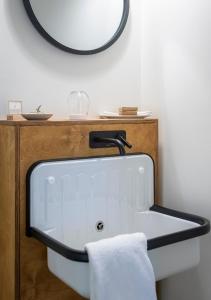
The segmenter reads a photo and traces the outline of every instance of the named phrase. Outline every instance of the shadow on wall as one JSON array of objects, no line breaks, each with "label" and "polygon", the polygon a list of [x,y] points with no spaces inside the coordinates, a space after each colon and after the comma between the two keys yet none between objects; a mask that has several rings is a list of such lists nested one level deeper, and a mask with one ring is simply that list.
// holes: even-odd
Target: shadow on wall
[{"label": "shadow on wall", "polygon": [[80,56],[64,52],[48,43],[36,30],[27,16],[22,0],[4,0],[3,7],[11,33],[16,40],[21,52],[30,60],[32,60],[49,70],[58,74],[69,76],[74,75],[74,77],[95,77],[99,74],[104,73],[108,71],[121,61],[124,54],[127,50],[129,43],[131,28],[130,16],[129,18],[125,30],[119,39],[112,47],[101,53],[89,56]]}]

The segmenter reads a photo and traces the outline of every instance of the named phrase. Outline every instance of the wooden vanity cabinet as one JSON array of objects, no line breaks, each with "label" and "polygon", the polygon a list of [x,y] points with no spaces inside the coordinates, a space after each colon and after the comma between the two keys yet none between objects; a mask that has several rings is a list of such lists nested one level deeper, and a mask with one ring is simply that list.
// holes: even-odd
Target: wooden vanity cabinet
[{"label": "wooden vanity cabinet", "polygon": [[25,232],[26,227],[25,223],[26,215],[26,173],[30,166],[36,161],[60,158],[77,157],[86,157],[102,155],[109,155],[118,153],[118,148],[98,149],[89,149],[89,131],[124,130],[127,132],[127,140],[133,145],[133,149],[125,149],[129,153],[142,152],[150,154],[154,160],[155,164],[156,194],[156,201],[158,201],[157,175],[158,153],[158,122],[154,119],[148,119],[146,120],[97,120],[75,121],[50,121],[44,122],[14,121],[0,121],[0,300],[78,300],[82,298],[48,271],[47,262],[46,247],[33,238],[26,237]]}]

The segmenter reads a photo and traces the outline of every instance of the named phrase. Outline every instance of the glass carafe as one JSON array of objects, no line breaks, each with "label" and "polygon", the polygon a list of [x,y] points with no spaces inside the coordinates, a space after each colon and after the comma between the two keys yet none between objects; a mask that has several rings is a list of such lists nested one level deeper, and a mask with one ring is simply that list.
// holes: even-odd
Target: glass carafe
[{"label": "glass carafe", "polygon": [[90,102],[89,97],[87,93],[83,91],[73,91],[69,94],[68,99],[68,114],[70,119],[85,119],[88,117]]}]

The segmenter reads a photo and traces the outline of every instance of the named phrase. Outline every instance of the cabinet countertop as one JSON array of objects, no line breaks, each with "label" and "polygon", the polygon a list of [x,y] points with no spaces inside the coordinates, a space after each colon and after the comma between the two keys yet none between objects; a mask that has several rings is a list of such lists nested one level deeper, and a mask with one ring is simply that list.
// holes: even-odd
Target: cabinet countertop
[{"label": "cabinet countertop", "polygon": [[55,126],[76,125],[94,125],[94,124],[98,125],[103,124],[101,125],[110,124],[132,124],[157,123],[158,119],[154,118],[138,119],[106,119],[92,118],[84,120],[78,120],[60,119],[56,119],[52,118],[51,120],[45,121],[30,121],[24,120],[16,121],[12,121],[4,119],[0,119],[0,125],[15,126]]}]

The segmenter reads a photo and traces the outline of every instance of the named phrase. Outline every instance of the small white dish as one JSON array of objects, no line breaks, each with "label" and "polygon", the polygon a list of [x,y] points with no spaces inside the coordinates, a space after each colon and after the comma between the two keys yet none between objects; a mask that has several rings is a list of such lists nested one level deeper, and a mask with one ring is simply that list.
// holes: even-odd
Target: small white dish
[{"label": "small white dish", "polygon": [[106,111],[101,114],[100,113],[100,118],[117,119],[143,119],[151,116],[152,114],[152,112],[150,111],[139,111],[138,110],[137,115],[119,115],[119,113],[111,112],[106,112]]},{"label": "small white dish", "polygon": [[54,114],[46,113],[41,113],[34,112],[30,113],[22,114],[23,117],[28,120],[46,120],[50,119],[53,115]]}]

